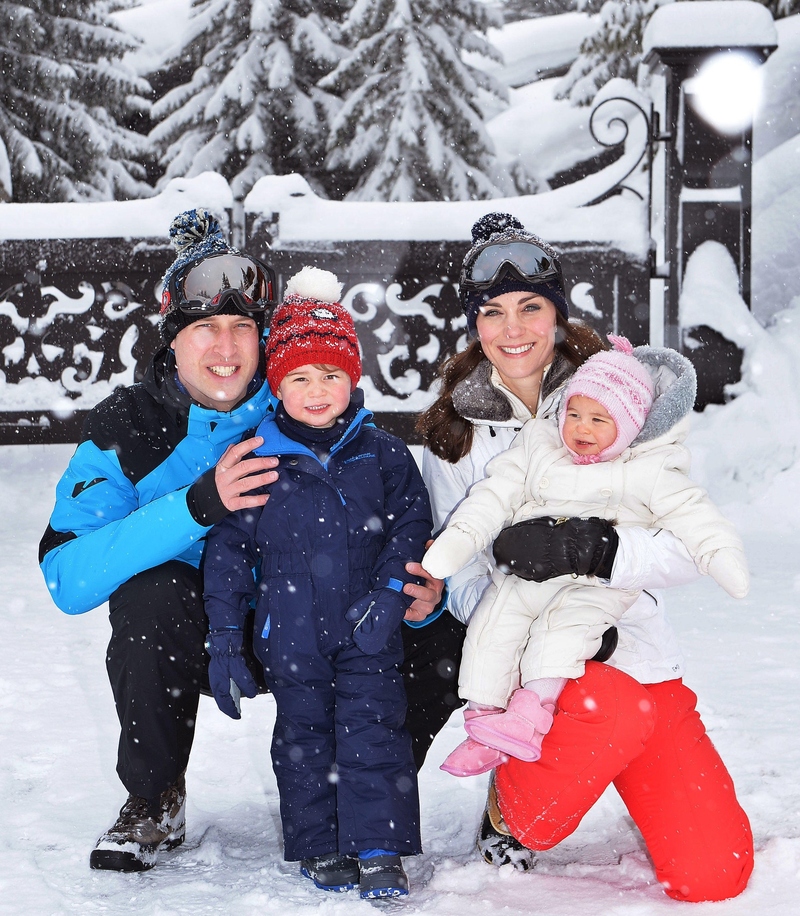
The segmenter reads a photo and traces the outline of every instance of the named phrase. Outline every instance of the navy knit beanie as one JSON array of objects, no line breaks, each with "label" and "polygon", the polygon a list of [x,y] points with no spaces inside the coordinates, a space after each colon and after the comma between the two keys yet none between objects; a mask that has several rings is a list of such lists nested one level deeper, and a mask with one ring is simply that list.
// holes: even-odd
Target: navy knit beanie
[{"label": "navy knit beanie", "polygon": [[[533,283],[525,280],[512,273],[505,273],[494,286],[484,290],[460,290],[460,300],[462,309],[466,317],[469,335],[476,336],[476,321],[479,307],[490,299],[508,292],[529,292],[543,296],[550,300],[565,319],[569,319],[569,308],[563,285],[557,277]],[[490,241],[497,242],[530,241],[537,245],[551,257],[560,270],[560,262],[556,251],[546,242],[534,234],[526,231],[522,223],[511,214],[495,212],[484,215],[472,227],[473,245],[464,257],[464,265],[469,262],[476,248]]]},{"label": "navy knit beanie", "polygon": [[[170,239],[178,254],[162,278],[162,301],[159,323],[159,330],[165,343],[169,344],[182,329],[203,316],[189,316],[184,314],[170,296],[168,286],[171,276],[186,266],[214,254],[228,252],[235,254],[242,253],[228,245],[219,222],[215,216],[203,207],[182,212],[174,218],[169,229]],[[229,305],[220,310],[221,314],[239,314],[236,305]],[[253,317],[259,327],[259,334],[263,332],[264,316],[254,313]]]}]

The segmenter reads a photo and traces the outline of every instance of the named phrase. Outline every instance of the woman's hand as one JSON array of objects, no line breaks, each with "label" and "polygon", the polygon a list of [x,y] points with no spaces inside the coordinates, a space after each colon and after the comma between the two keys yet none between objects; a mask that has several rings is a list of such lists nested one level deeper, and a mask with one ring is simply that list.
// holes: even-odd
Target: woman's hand
[{"label": "woman's hand", "polygon": [[599,518],[573,518],[562,520],[545,517],[523,521],[511,526],[500,533],[493,545],[494,556],[500,570],[527,580],[541,582],[561,575],[592,575],[610,579],[619,540],[612,523]]},{"label": "woman's hand", "polygon": [[[412,562],[406,564],[405,568],[408,573],[424,580],[423,584],[407,583],[403,589],[404,593],[415,599],[406,611],[404,619],[416,622],[425,620],[437,607],[440,603],[444,587],[444,581],[433,577],[422,567],[420,563]],[[425,545],[427,550],[433,543],[432,538]]]}]

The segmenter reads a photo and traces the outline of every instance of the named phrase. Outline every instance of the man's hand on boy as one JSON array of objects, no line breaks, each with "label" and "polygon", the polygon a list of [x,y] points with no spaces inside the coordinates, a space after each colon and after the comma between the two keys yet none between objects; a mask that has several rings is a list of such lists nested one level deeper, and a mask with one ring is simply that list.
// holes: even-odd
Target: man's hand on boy
[{"label": "man's hand on boy", "polygon": [[253,437],[228,447],[216,466],[215,481],[220,500],[229,511],[263,506],[269,497],[265,494],[246,495],[255,489],[275,482],[279,475],[273,470],[278,464],[278,459],[272,456],[246,457],[264,442],[262,437]]},{"label": "man's hand on boy", "polygon": [[[405,620],[418,622],[424,620],[437,609],[442,597],[444,586],[444,581],[433,577],[417,562],[410,562],[405,565],[406,570],[410,575],[424,580],[423,584],[417,584],[410,582],[405,584],[402,592],[415,599],[405,613]],[[426,550],[433,544],[433,538],[425,544]]]}]

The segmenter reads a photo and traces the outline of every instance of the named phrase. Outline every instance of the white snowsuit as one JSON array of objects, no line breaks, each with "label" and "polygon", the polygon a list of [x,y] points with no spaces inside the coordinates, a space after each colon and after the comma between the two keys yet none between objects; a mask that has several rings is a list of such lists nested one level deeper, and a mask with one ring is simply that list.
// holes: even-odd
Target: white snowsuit
[{"label": "white snowsuit", "polygon": [[[614,461],[575,466],[560,439],[554,419],[528,420],[510,448],[493,458],[486,467],[487,476],[476,483],[451,515],[447,527],[422,562],[436,576],[452,576],[477,553],[487,548],[505,526],[536,517],[595,516],[615,521],[615,527],[662,528],[670,531],[685,544],[701,572],[710,573],[731,593],[741,597],[747,591],[747,573],[742,544],[731,523],[720,514],[703,491],[687,478],[691,458],[681,443],[688,431],[685,406],[678,410],[668,396],[672,378],[661,378],[660,409],[654,412],[655,428],[645,429],[633,445]],[[591,578],[560,577],[542,583],[530,582],[493,570],[492,580],[470,620],[459,679],[460,695],[479,704],[505,707],[511,693],[522,683],[541,677],[578,677],[583,673],[585,660],[597,653],[603,635],[639,597],[639,590],[609,588]]]}]

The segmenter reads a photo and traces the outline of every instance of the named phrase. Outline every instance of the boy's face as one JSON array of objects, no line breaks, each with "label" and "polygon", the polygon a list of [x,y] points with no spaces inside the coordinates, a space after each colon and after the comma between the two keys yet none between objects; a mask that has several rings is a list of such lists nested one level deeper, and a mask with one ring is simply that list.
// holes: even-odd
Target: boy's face
[{"label": "boy's face", "polygon": [[306,365],[297,368],[288,373],[280,383],[276,395],[283,403],[285,409],[292,418],[306,425],[316,428],[328,428],[333,426],[337,419],[345,410],[350,402],[351,390],[351,381],[349,375],[341,369],[333,366]]},{"label": "boy's face", "polygon": [[617,426],[605,408],[596,400],[580,395],[571,397],[567,406],[563,428],[563,440],[565,445],[578,455],[596,455],[613,444],[617,437]]}]

